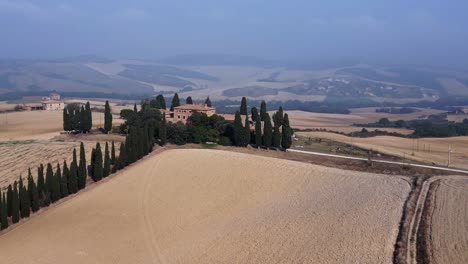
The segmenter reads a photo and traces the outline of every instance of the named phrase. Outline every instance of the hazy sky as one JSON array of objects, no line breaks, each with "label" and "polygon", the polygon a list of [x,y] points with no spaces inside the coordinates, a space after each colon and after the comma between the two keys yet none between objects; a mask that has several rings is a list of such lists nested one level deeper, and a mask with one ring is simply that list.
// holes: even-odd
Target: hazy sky
[{"label": "hazy sky", "polygon": [[269,58],[299,58],[303,59],[353,57],[373,62],[467,64],[468,60],[468,1],[400,0],[340,0],[289,0],[285,1],[267,0],[195,0],[191,1],[169,0],[136,0],[132,1],[110,0],[86,0],[68,1],[46,0],[0,0],[0,57],[17,58],[55,58],[86,54],[93,54],[112,57],[127,57],[152,59],[172,55],[198,53],[219,53],[237,55],[251,55]]}]

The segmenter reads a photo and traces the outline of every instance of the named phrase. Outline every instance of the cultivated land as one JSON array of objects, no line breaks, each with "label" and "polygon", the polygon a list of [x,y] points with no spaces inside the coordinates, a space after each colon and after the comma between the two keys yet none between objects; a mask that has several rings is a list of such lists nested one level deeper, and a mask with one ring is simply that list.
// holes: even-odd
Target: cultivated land
[{"label": "cultivated land", "polygon": [[358,146],[367,149],[371,149],[383,153],[402,157],[418,161],[429,163],[434,163],[441,166],[446,166],[448,158],[448,150],[450,145],[452,146],[451,161],[449,166],[468,169],[468,165],[466,161],[468,158],[468,137],[432,138],[413,139],[389,136],[379,136],[367,138],[355,138],[328,132],[296,132],[298,136],[317,138],[324,138]]},{"label": "cultivated land", "polygon": [[437,188],[435,194],[435,203],[432,217],[430,219],[431,226],[430,233],[432,239],[431,243],[433,252],[432,256],[434,263],[450,263],[457,264],[468,263],[468,178],[464,177],[452,177],[448,178],[442,178],[440,184]]},{"label": "cultivated land", "polygon": [[157,155],[152,155],[107,180],[103,183],[40,214],[11,229],[0,237],[0,255],[5,263],[366,263],[391,263],[403,204],[410,188],[406,178],[340,170],[291,161],[215,150],[170,150]]}]

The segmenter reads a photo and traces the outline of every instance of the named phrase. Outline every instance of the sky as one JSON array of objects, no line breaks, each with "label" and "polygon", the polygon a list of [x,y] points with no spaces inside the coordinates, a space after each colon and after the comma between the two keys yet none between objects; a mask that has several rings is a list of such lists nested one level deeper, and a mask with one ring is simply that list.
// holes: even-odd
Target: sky
[{"label": "sky", "polygon": [[457,65],[468,65],[468,0],[447,0],[443,1],[423,0],[353,0],[290,0],[286,1],[268,0],[195,0],[191,1],[169,0],[135,0],[131,1],[113,0],[91,0],[69,1],[45,0],[0,0],[0,58],[57,58],[91,54],[113,58],[153,59],[182,54],[221,54],[255,56],[271,59],[294,59],[303,60],[353,58],[372,63],[403,63]]}]

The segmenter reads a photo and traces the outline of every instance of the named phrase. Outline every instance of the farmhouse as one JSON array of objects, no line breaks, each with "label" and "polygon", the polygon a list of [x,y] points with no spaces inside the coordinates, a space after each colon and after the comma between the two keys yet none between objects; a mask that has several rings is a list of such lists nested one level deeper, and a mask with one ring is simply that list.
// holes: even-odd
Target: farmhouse
[{"label": "farmhouse", "polygon": [[175,122],[179,122],[186,123],[187,119],[195,112],[199,113],[203,113],[207,115],[207,116],[211,116],[215,114],[216,113],[216,109],[214,107],[210,107],[205,104],[186,104],[180,106],[174,107],[174,110],[172,114],[172,121]]},{"label": "farmhouse", "polygon": [[42,109],[45,110],[63,110],[65,106],[65,105],[62,101],[48,100],[46,101],[42,101]]}]

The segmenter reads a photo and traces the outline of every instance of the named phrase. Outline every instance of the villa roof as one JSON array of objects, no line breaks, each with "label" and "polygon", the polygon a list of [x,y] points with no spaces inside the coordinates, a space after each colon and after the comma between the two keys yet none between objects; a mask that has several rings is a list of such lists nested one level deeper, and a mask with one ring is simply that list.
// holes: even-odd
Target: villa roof
[{"label": "villa roof", "polygon": [[189,110],[196,110],[194,111],[201,110],[207,111],[210,110],[215,110],[215,108],[213,107],[209,107],[203,104],[185,104],[180,106],[174,107],[174,109]]}]

